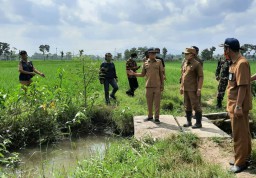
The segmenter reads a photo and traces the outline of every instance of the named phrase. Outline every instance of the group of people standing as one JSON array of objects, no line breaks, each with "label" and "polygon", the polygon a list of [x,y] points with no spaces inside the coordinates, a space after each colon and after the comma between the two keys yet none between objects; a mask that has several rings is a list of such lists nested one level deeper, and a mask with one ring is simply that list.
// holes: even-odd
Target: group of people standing
[{"label": "group of people standing", "polygon": [[[230,170],[235,173],[240,172],[247,168],[250,161],[250,157],[252,148],[248,114],[252,107],[251,81],[256,80],[256,74],[251,77],[250,64],[240,52],[241,48],[238,40],[234,38],[227,38],[221,46],[224,50],[225,62],[220,61],[216,71],[216,80],[220,81],[219,83],[217,99],[217,107],[222,107],[222,102],[227,85],[227,110],[231,119],[232,136],[234,141],[235,160],[230,162],[232,166]],[[126,93],[133,98],[135,90],[138,88],[138,82],[136,77],[146,77],[145,88],[146,86],[146,98],[148,110],[148,116],[144,121],[153,121],[157,124],[160,124],[160,104],[161,94],[164,89],[164,83],[166,75],[164,60],[156,55],[160,53],[160,49],[154,48],[150,48],[146,51],[141,73],[135,72],[140,68],[135,61],[137,54],[133,52],[126,63],[126,70],[130,88]],[[199,49],[195,46],[184,49],[185,58],[181,67],[180,90],[180,94],[184,96],[184,101],[187,123],[182,126],[187,127],[191,126],[194,130],[202,127],[202,121],[201,94],[204,76],[203,71],[203,64],[198,55]],[[117,83],[118,79],[114,63],[112,61],[112,57],[111,53],[105,53],[105,60],[100,67],[99,77],[100,83],[104,85],[105,99],[106,104],[110,104],[110,97],[116,101],[115,93],[119,90]],[[20,74],[19,79],[21,84],[28,86],[32,83],[32,78],[36,73],[45,78],[45,75],[36,69],[31,62],[27,60],[27,51],[20,51],[21,60],[19,64],[19,70]],[[196,123],[192,126],[192,112],[195,112]],[[113,89],[109,95],[109,84]],[[153,104],[155,112],[153,115]]]},{"label": "group of people standing", "polygon": [[[231,166],[230,171],[237,173],[246,169],[250,161],[251,149],[251,137],[248,114],[252,107],[251,81],[256,79],[256,75],[251,76],[250,65],[248,61],[241,55],[240,50],[242,49],[238,40],[234,38],[227,38],[223,44],[219,47],[223,47],[225,60],[224,62],[220,61],[216,70],[216,80],[219,81],[217,100],[217,107],[221,108],[226,88],[227,86],[227,110],[231,119],[232,136],[234,141],[234,147],[235,157],[234,161],[230,161]],[[126,93],[130,96],[134,96],[134,92],[138,87],[138,83],[136,77],[146,77],[146,97],[148,109],[148,116],[144,121],[153,121],[153,117],[156,124],[160,124],[160,105],[161,93],[164,89],[165,71],[164,63],[155,55],[159,52],[156,48],[149,48],[145,55],[141,73],[135,72],[141,67],[136,64],[134,58],[138,57],[134,52],[127,61],[126,68],[130,88]],[[202,128],[202,119],[201,96],[204,75],[203,72],[203,63],[198,56],[199,49],[195,45],[184,50],[185,59],[182,63],[181,69],[180,88],[180,92],[184,97],[184,104],[186,115],[187,123],[182,126],[187,127],[191,127],[194,129]],[[196,123],[192,126],[192,116],[193,110],[195,114]],[[115,87],[112,92],[113,96],[116,91]],[[153,114],[153,103],[155,108],[155,113]],[[108,99],[106,95],[106,103],[108,103]]]}]

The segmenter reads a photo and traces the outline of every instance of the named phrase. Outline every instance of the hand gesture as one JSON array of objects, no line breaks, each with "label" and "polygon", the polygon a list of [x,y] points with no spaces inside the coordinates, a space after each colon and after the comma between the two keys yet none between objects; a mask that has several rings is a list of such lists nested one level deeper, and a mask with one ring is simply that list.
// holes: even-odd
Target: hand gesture
[{"label": "hand gesture", "polygon": [[42,73],[41,72],[40,76],[44,77],[46,76]]},{"label": "hand gesture", "polygon": [[183,89],[180,89],[180,93],[182,96],[184,92]]},{"label": "hand gesture", "polygon": [[132,76],[135,75],[135,72],[131,70],[129,70],[128,69],[127,74]]}]

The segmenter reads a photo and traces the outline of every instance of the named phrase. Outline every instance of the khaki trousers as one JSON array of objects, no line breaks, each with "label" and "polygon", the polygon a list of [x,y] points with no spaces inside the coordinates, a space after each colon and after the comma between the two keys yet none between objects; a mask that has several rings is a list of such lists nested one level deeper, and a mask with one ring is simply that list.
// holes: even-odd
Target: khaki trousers
[{"label": "khaki trousers", "polygon": [[235,162],[235,165],[240,166],[242,166],[246,164],[246,160],[251,154],[252,147],[251,142],[251,135],[249,125],[249,120],[248,116],[249,112],[247,111],[243,111],[243,116],[238,116],[240,117],[235,116],[234,113],[229,113],[229,115],[231,119],[232,134],[234,143]]},{"label": "khaki trousers", "polygon": [[184,91],[184,103],[185,111],[192,111],[192,109],[196,112],[202,112],[200,100],[200,96],[197,96],[196,91]]},{"label": "khaki trousers", "polygon": [[154,102],[155,110],[155,118],[159,118],[160,108],[160,104],[161,94],[160,87],[158,88],[146,88],[146,95],[148,110],[148,116],[149,118],[153,117],[153,104]]}]

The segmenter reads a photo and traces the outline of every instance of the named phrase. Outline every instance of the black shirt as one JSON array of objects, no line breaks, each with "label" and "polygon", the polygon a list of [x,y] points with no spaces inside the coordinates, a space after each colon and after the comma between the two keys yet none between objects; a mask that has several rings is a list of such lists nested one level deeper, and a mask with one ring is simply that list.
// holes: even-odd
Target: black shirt
[{"label": "black shirt", "polygon": [[109,62],[103,62],[100,67],[100,68],[104,67],[106,69],[105,76],[106,79],[110,79],[117,78],[115,66],[113,62],[107,63]]},{"label": "black shirt", "polygon": [[165,67],[165,64],[163,58],[156,56],[156,60],[157,59],[161,60],[163,67]]},{"label": "black shirt", "polygon": [[[22,60],[21,62],[20,62],[22,66],[24,71],[31,72],[33,72],[33,65],[31,61],[26,62]],[[20,81],[29,81],[33,76],[29,74],[20,73],[19,78]]]}]

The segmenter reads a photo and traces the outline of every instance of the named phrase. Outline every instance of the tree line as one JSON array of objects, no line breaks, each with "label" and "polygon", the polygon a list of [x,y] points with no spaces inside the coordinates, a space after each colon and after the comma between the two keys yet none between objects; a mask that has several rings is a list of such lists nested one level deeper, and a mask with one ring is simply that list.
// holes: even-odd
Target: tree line
[{"label": "tree line", "polygon": [[[50,58],[52,59],[56,59],[60,58],[61,60],[64,58],[64,54],[66,59],[71,59],[73,56],[71,52],[66,52],[66,55],[62,50],[58,56],[56,47],[56,54],[53,54],[49,53],[50,49],[50,45],[44,44],[46,45],[40,45],[39,47],[39,51],[43,53],[42,54],[36,53],[32,56],[36,58],[40,58],[45,60]],[[9,44],[5,42],[0,42],[0,59],[10,60],[14,60],[18,58],[17,48],[14,47],[10,48],[10,44]],[[137,53],[139,59],[144,57],[144,53],[148,50],[148,47],[144,46],[146,47],[134,47],[130,49],[126,49],[123,53],[115,53],[113,57],[116,60],[125,60],[129,58],[132,53]],[[245,44],[241,46],[241,47],[245,49],[241,51],[242,54],[248,58],[251,58],[256,59],[256,45],[250,44]],[[210,60],[214,59],[214,52],[217,48],[213,46],[209,48],[207,48],[202,50],[200,54],[201,59],[206,60]],[[174,58],[182,59],[182,54],[178,55],[175,55],[167,54],[168,50],[164,46],[161,50],[161,54],[163,59],[167,60],[171,60]],[[78,51],[79,53],[79,57],[83,56],[85,51],[82,49]],[[99,58],[98,56],[90,55],[95,57],[92,58]],[[217,58],[221,57],[217,54]]]}]

